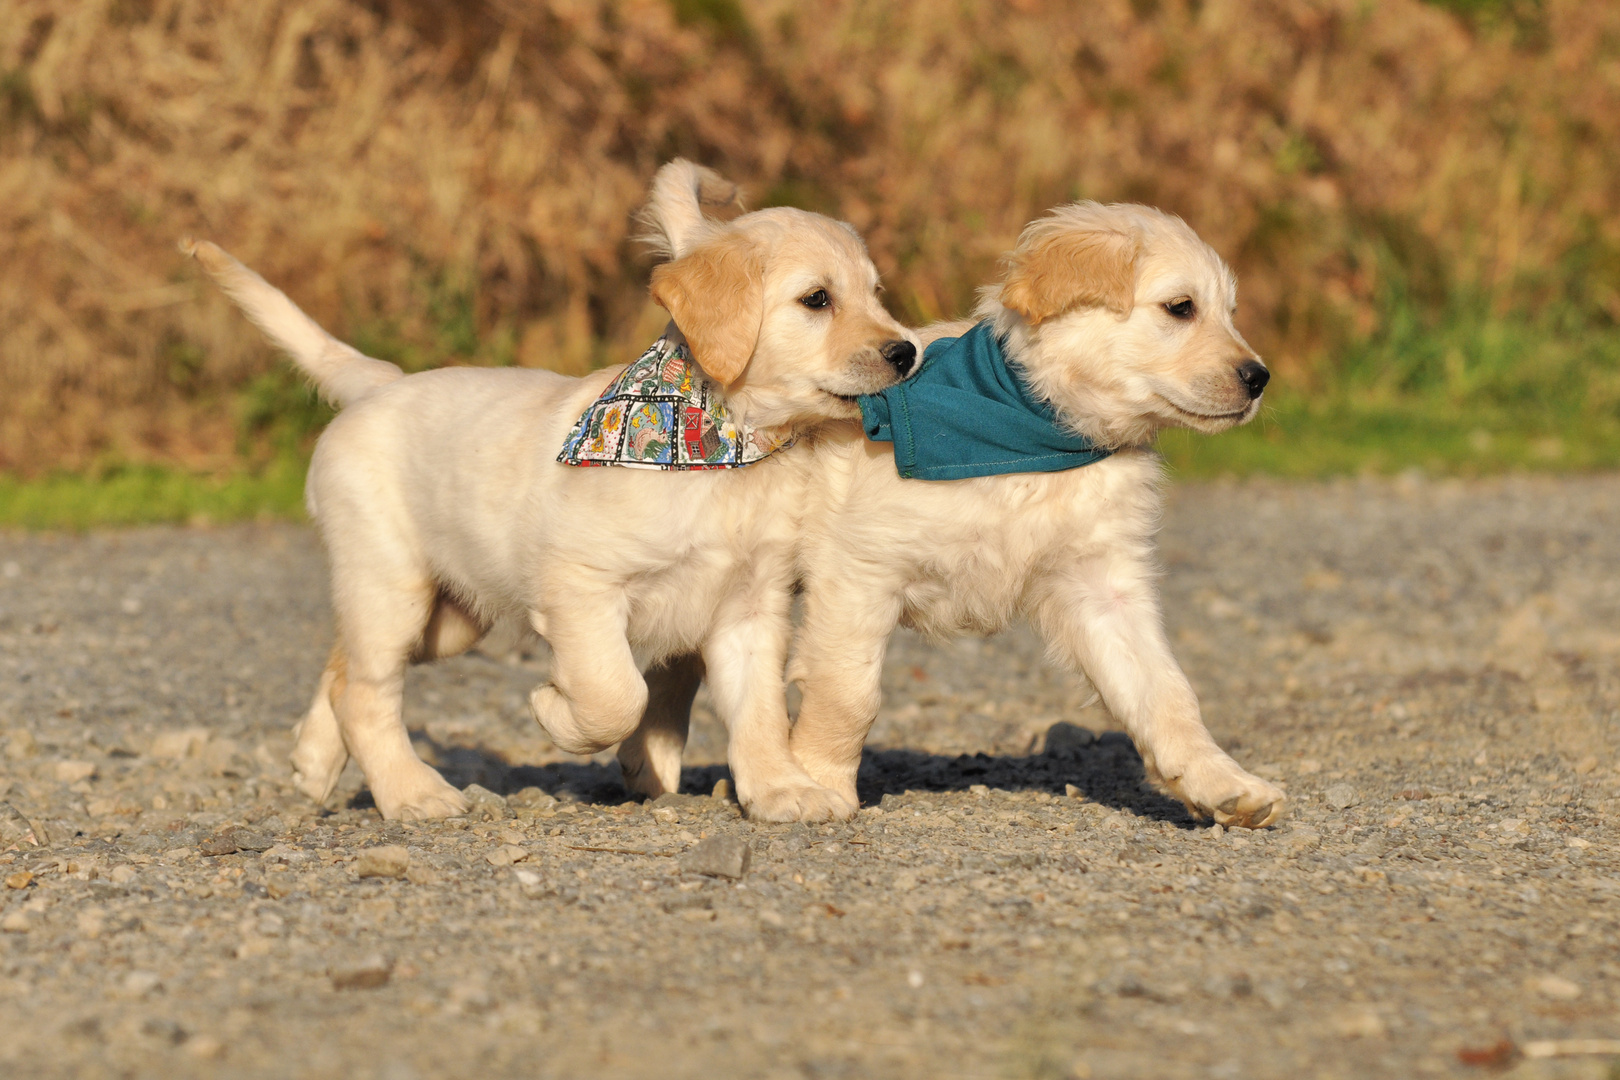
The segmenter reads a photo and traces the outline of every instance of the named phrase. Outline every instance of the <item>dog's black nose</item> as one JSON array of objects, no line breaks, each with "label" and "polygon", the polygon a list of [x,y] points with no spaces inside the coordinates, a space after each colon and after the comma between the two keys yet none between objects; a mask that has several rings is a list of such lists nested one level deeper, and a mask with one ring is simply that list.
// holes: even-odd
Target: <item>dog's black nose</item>
[{"label": "dog's black nose", "polygon": [[1251,359],[1240,364],[1237,369],[1237,375],[1245,386],[1251,400],[1260,396],[1269,381],[1270,375],[1269,370],[1262,364],[1256,360]]},{"label": "dog's black nose", "polygon": [[917,350],[911,342],[903,340],[893,340],[883,344],[879,350],[884,360],[892,366],[902,378],[909,374],[915,365]]}]

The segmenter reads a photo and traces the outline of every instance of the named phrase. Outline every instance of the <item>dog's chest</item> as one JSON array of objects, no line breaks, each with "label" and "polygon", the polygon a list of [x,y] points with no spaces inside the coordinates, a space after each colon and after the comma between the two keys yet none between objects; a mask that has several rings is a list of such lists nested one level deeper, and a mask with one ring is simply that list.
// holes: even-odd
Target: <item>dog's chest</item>
[{"label": "dog's chest", "polygon": [[1103,485],[1078,497],[1063,491],[1038,491],[1035,497],[1006,499],[1007,486],[988,486],[975,501],[959,500],[950,516],[940,516],[912,549],[902,592],[902,622],[930,636],[945,637],[961,633],[994,634],[1026,614],[1055,587],[1086,564],[1101,561],[1148,562],[1152,557],[1152,533],[1157,517],[1156,493],[1147,488],[1143,498],[1114,499]]}]

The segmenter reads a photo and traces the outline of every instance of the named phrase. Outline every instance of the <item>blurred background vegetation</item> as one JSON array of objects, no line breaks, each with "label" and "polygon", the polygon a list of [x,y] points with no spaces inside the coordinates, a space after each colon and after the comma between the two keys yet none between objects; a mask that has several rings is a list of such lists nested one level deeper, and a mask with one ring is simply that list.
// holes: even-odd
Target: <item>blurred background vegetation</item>
[{"label": "blurred background vegetation", "polygon": [[791,204],[843,216],[865,233],[897,314],[916,323],[964,312],[1025,221],[1075,198],[1145,201],[1182,215],[1234,264],[1240,278],[1240,325],[1277,372],[1264,419],[1220,438],[1166,437],[1165,453],[1184,475],[1262,471],[1287,474],[1615,467],[1620,456],[1620,7],[1611,0],[823,0],[235,0],[0,0],[0,522],[42,525],[298,512],[300,465],[327,414],[253,331],[174,249],[182,233],[216,239],[283,288],[337,334],[410,370],[447,363],[534,365],[575,373],[636,354],[663,321],[644,296],[648,261],[630,240],[631,217],[657,164],[683,154],[745,183],[751,206]]}]

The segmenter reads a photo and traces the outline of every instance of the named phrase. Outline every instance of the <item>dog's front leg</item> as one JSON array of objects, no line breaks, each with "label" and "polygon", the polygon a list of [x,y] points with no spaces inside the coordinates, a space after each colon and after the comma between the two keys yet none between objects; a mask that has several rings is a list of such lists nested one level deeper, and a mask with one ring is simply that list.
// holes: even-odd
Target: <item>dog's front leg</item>
[{"label": "dog's front leg", "polygon": [[686,654],[651,667],[645,674],[648,691],[648,704],[636,731],[621,743],[617,754],[625,785],[629,790],[651,798],[678,791],[681,777],[681,760],[689,731],[691,707],[704,673],[702,658],[696,654]]},{"label": "dog's front leg", "polygon": [[785,594],[778,605],[738,604],[735,617],[722,617],[703,649],[711,695],[729,733],[728,757],[740,803],[751,818],[769,821],[811,821],[844,820],[853,816],[858,804],[819,784],[799,765],[790,748],[790,722],[786,711],[784,669],[789,621]]},{"label": "dog's front leg", "polygon": [[642,719],[648,700],[648,689],[627,640],[628,612],[622,590],[583,592],[574,590],[559,610],[531,615],[531,621],[547,640],[553,650],[552,681],[536,688],[530,695],[531,713],[557,746],[566,752],[585,755],[597,753],[631,736]]},{"label": "dog's front leg", "polygon": [[898,601],[873,599],[899,596],[899,588],[884,583],[850,581],[829,572],[813,576],[805,598],[804,620],[798,635],[789,677],[800,684],[802,699],[790,742],[794,756],[816,781],[838,793],[858,807],[857,780],[863,746],[881,704],[881,673],[887,644],[901,613]]},{"label": "dog's front leg", "polygon": [[1213,818],[1222,825],[1261,828],[1279,819],[1287,800],[1280,789],[1246,772],[1214,742],[1203,722],[1196,696],[1168,646],[1150,570],[1142,561],[1118,555],[1086,561],[1061,580],[1038,605],[1035,618],[1050,643],[1069,656],[1090,679],[1115,717],[1126,727],[1144,761],[1148,778],[1160,789],[1182,801],[1195,816]]}]

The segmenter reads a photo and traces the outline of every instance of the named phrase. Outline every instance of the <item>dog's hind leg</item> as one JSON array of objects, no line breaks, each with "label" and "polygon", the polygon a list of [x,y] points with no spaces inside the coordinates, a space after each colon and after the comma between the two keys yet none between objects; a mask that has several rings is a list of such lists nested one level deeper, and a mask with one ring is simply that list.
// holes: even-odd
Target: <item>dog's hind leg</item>
[{"label": "dog's hind leg", "polygon": [[347,683],[347,660],[341,644],[336,642],[333,647],[310,708],[305,716],[294,729],[295,747],[289,759],[293,767],[293,782],[298,789],[318,804],[323,804],[330,797],[349,758],[349,753],[342,737],[333,704]]},{"label": "dog's hind leg", "polygon": [[689,654],[668,660],[649,669],[645,675],[648,691],[648,703],[638,728],[620,744],[617,754],[626,788],[650,798],[678,791],[681,775],[681,757],[688,737],[692,702],[705,672],[700,655]]}]

